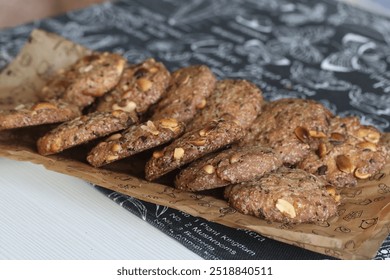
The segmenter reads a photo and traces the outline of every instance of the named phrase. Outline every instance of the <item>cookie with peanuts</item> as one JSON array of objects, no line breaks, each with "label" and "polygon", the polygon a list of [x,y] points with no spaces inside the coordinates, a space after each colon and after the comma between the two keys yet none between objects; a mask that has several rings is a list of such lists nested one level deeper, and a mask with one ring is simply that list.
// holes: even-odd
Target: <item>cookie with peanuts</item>
[{"label": "cookie with peanuts", "polygon": [[138,122],[138,118],[134,112],[130,113],[119,110],[109,112],[96,112],[81,116],[61,124],[38,139],[37,144],[38,152],[42,155],[48,155],[58,153],[66,149],[72,148],[72,147],[83,144],[95,139],[106,136],[121,130],[125,129],[131,125]]},{"label": "cookie with peanuts", "polygon": [[106,94],[98,100],[96,111],[106,111],[121,110],[129,112],[133,111],[140,115],[145,113],[149,108],[152,105],[159,101],[162,96],[165,92],[170,80],[170,73],[162,63],[158,62],[154,58],[150,58],[140,63],[127,66],[124,70],[121,78],[113,90]]},{"label": "cookie with peanuts", "polygon": [[156,179],[169,172],[195,160],[212,152],[227,146],[238,141],[245,135],[245,131],[235,118],[229,115],[225,115],[218,119],[204,125],[201,129],[189,131],[161,150],[154,151],[152,158],[146,163],[145,170],[146,179],[150,181]]},{"label": "cookie with peanuts", "polygon": [[217,188],[232,184],[255,180],[260,178],[266,174],[278,168],[282,165],[282,161],[273,149],[260,146],[247,146],[243,147],[235,146],[225,150],[208,155],[193,162],[187,167],[180,171],[175,180],[175,187],[179,189],[191,191],[199,191]]},{"label": "cookie with peanuts", "polygon": [[168,142],[182,134],[185,128],[185,124],[174,119],[161,119],[154,121],[150,120],[145,123],[132,126],[120,133],[117,133],[112,135],[97,145],[88,153],[87,160],[93,166],[98,167],[133,155],[152,148],[157,147]]},{"label": "cookie with peanuts", "polygon": [[322,177],[332,184],[337,187],[349,187],[356,186],[359,179],[366,179],[374,175],[384,167],[388,156],[388,152],[384,144],[380,141],[382,136],[380,132],[372,126],[362,125],[357,117],[335,117],[330,120],[330,127],[328,133],[319,139],[318,148],[310,152],[308,156],[299,163],[299,167],[309,172]]},{"label": "cookie with peanuts", "polygon": [[258,180],[227,186],[224,195],[231,207],[244,214],[255,216],[268,221],[286,223],[301,223],[322,222],[337,214],[337,207],[340,203],[340,195],[337,194],[335,187],[328,185],[326,181],[301,169],[292,169],[283,167],[273,172],[267,174]]},{"label": "cookie with peanuts", "polygon": [[70,104],[60,100],[51,100],[49,101],[44,101],[26,104],[21,104],[12,109],[0,111],[0,130],[18,128],[46,124],[50,124],[64,122],[80,116],[81,112],[79,107],[73,104]]}]

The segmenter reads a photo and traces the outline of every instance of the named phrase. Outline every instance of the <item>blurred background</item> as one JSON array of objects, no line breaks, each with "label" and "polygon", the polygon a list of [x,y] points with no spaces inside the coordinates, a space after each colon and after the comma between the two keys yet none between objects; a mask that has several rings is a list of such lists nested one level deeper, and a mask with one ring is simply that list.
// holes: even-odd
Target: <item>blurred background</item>
[{"label": "blurred background", "polygon": [[[27,0],[0,0],[0,28],[14,26],[34,20],[63,13],[70,10],[79,9],[94,4],[103,2],[108,0]],[[362,7],[365,9],[389,16],[390,16],[390,0],[338,0]]]},{"label": "blurred background", "polygon": [[64,12],[75,9],[79,9],[93,4],[103,2],[103,0],[0,0],[0,28],[13,26],[28,22],[34,20],[63,13]]}]

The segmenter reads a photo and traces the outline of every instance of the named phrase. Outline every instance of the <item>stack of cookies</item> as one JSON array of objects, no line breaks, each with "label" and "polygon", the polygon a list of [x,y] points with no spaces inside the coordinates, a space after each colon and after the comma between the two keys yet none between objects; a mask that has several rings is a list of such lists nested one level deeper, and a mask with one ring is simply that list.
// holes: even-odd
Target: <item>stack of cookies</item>
[{"label": "stack of cookies", "polygon": [[94,140],[99,142],[86,155],[87,162],[97,168],[151,149],[151,155],[145,166],[145,180],[153,181],[169,173],[175,175],[174,186],[181,190],[196,192],[223,187],[225,200],[237,211],[271,221],[287,223],[306,223],[324,221],[335,215],[342,198],[339,193],[342,188],[355,187],[359,179],[366,179],[374,175],[384,167],[389,154],[381,133],[373,127],[362,125],[356,117],[342,118],[334,115],[322,105],[312,100],[294,99],[283,99],[268,103],[263,100],[261,90],[247,80],[218,80],[206,65],[196,65],[183,68],[170,73],[163,64],[152,59],[148,59],[138,64],[130,64],[120,55],[106,52],[87,55],[68,68],[57,72],[39,93],[40,101],[33,104],[21,104],[11,110],[0,112],[0,130],[47,124],[58,124],[36,142],[38,154],[48,156]]}]

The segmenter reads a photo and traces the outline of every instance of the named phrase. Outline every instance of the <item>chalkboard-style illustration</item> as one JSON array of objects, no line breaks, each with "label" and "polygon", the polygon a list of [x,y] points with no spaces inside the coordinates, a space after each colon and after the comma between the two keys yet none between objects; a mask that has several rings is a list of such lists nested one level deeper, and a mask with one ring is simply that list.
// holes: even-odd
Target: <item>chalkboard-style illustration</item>
[{"label": "chalkboard-style illustration", "polygon": [[312,64],[320,63],[323,59],[322,49],[318,48],[318,44],[325,42],[331,37],[335,34],[335,30],[331,27],[323,26],[306,26],[299,28],[292,27],[286,26],[281,26],[274,29],[274,35],[277,37],[276,42],[271,40],[273,46],[280,45],[279,50],[287,49],[287,53],[283,53],[283,56],[287,54],[300,61]]},{"label": "chalkboard-style illustration", "polygon": [[337,72],[348,72],[357,71],[367,73],[381,73],[385,71],[387,67],[386,60],[390,55],[390,50],[385,44],[373,41],[372,39],[353,33],[347,33],[342,39],[342,45],[340,50],[329,55],[322,61],[321,66],[322,69]]},{"label": "chalkboard-style illustration", "polygon": [[130,6],[125,10],[115,5],[111,2],[104,2],[103,4],[97,5],[92,6],[88,9],[77,10],[68,12],[67,15],[73,22],[79,23],[85,26],[93,26],[98,27],[111,26],[115,26],[124,30],[128,27],[137,28],[141,27],[147,19],[140,14],[139,10],[136,5]]},{"label": "chalkboard-style illustration", "polygon": [[333,73],[329,71],[319,70],[316,68],[309,67],[305,67],[301,62],[295,61],[290,69],[291,76],[290,76],[292,80],[297,82],[307,87],[318,90],[343,91],[347,90],[351,88],[351,84],[345,81],[336,78]]},{"label": "chalkboard-style illustration", "polygon": [[[374,259],[379,260],[389,260],[390,258],[390,235],[383,243]],[[387,228],[387,231],[390,232],[390,228]]]},{"label": "chalkboard-style illustration", "polygon": [[272,43],[265,44],[261,41],[257,39],[252,39],[247,41],[242,45],[237,45],[235,50],[237,54],[247,57],[248,62],[252,64],[255,63],[258,65],[272,64],[273,65],[289,65],[291,61],[282,54],[288,52],[285,45],[277,43],[276,41],[269,41]]},{"label": "chalkboard-style illustration", "polygon": [[181,5],[169,16],[168,23],[171,25],[186,25],[195,24],[204,21],[208,19],[213,19],[216,17],[221,17],[240,14],[242,10],[241,5],[237,1],[221,0],[207,1],[209,0],[191,0],[181,2]]},{"label": "chalkboard-style illustration", "polygon": [[116,46],[125,45],[128,43],[128,36],[121,34],[104,34],[104,30],[102,26],[100,29],[95,26],[85,26],[79,23],[75,22],[71,22],[63,23],[59,21],[54,19],[50,19],[45,22],[45,26],[49,28],[54,32],[62,36],[91,49],[98,50],[105,50]]},{"label": "chalkboard-style illustration", "polygon": [[352,5],[348,5],[338,1],[337,6],[337,11],[333,14],[328,17],[328,22],[334,25],[338,26],[344,24],[355,24],[361,26],[359,27],[364,27],[369,28],[374,22],[374,17],[373,15],[362,10],[358,8],[353,7]]},{"label": "chalkboard-style illustration", "polygon": [[156,209],[155,214],[156,218],[158,218],[166,212],[169,208],[166,206],[164,206],[156,205]]},{"label": "chalkboard-style illustration", "polygon": [[349,91],[350,105],[358,109],[368,113],[382,115],[390,116],[390,94],[384,94],[368,92],[363,92],[359,87],[355,87]]},{"label": "chalkboard-style illustration", "polygon": [[376,225],[378,221],[378,220],[377,216],[376,218],[366,219],[362,220],[362,221],[359,227],[363,229],[366,229],[371,228],[371,227]]},{"label": "chalkboard-style illustration", "polygon": [[187,61],[191,58],[192,54],[188,51],[185,50],[187,46],[183,43],[180,43],[176,41],[170,40],[166,40],[160,39],[162,40],[154,40],[147,44],[147,49],[151,54],[156,54],[156,56],[164,61],[173,62],[178,62],[182,63]]},{"label": "chalkboard-style illustration", "polygon": [[108,195],[108,197],[117,203],[121,206],[125,207],[128,209],[134,209],[134,208],[139,212],[136,214],[144,220],[146,220],[147,214],[147,209],[143,202],[135,198],[121,194],[116,192],[113,192]]},{"label": "chalkboard-style illustration", "polygon": [[321,3],[317,4],[312,7],[300,3],[295,5],[295,9],[289,13],[284,13],[280,16],[280,20],[288,25],[293,26],[301,25],[310,22],[323,22],[325,18],[327,9],[325,5]]},{"label": "chalkboard-style illustration", "polygon": [[272,31],[273,27],[273,22],[268,16],[258,15],[259,14],[253,15],[249,15],[243,14],[235,17],[235,21],[240,24],[247,27],[260,32],[263,33],[269,33]]},{"label": "chalkboard-style illustration", "polygon": [[346,110],[348,111],[339,112],[340,117],[354,116],[358,117],[363,125],[371,125],[382,131],[386,130],[390,127],[390,123],[389,122],[386,118],[372,114],[364,113],[360,111],[354,110]]},{"label": "chalkboard-style illustration", "polygon": [[273,87],[271,91],[263,91],[263,98],[269,101],[273,101],[285,98],[298,98],[305,99],[306,97],[306,95],[305,94],[290,90],[274,88]]}]

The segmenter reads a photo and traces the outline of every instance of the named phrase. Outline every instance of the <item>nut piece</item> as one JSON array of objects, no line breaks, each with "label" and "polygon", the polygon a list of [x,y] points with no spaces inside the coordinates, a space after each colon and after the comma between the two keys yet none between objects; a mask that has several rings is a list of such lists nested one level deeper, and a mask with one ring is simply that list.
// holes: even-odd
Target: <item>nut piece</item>
[{"label": "nut piece", "polygon": [[325,187],[329,195],[337,202],[339,202],[341,198],[341,196],[336,192],[336,188],[334,186],[329,185],[325,186]]},{"label": "nut piece", "polygon": [[153,158],[157,158],[155,159],[163,157],[163,155],[164,155],[162,151],[154,151],[153,154]]},{"label": "nut piece", "polygon": [[294,131],[295,134],[298,139],[302,142],[306,143],[309,139],[310,135],[309,131],[305,128],[300,126],[298,126]]},{"label": "nut piece", "polygon": [[163,119],[160,121],[160,125],[162,128],[166,128],[169,129],[174,132],[178,129],[179,124],[177,120],[172,118],[167,118],[169,119]]},{"label": "nut piece", "polygon": [[139,78],[137,81],[137,83],[140,88],[143,92],[145,92],[151,88],[152,86],[152,82],[145,78]]},{"label": "nut piece", "polygon": [[117,118],[120,118],[122,116],[123,112],[122,110],[114,110],[113,112],[112,110],[112,115]]},{"label": "nut piece", "polygon": [[239,161],[240,157],[238,154],[233,154],[230,158],[229,160],[230,164],[233,164]]},{"label": "nut piece", "polygon": [[204,171],[208,174],[213,174],[215,172],[215,168],[211,165],[205,165],[203,168]]},{"label": "nut piece", "polygon": [[121,110],[127,112],[133,112],[136,108],[137,107],[136,103],[132,101],[128,101],[125,106],[122,106],[124,107],[117,105],[119,104],[114,104],[112,107],[113,110]]},{"label": "nut piece", "polygon": [[42,102],[35,104],[32,108],[32,110],[36,111],[40,110],[53,109],[57,109],[57,108],[54,104],[47,102]]},{"label": "nut piece", "polygon": [[277,209],[284,214],[286,214],[291,217],[289,218],[294,218],[296,217],[296,213],[295,209],[293,205],[287,201],[283,199],[278,199],[275,206],[276,206]]},{"label": "nut piece", "polygon": [[354,173],[354,176],[359,179],[367,179],[371,177],[372,175],[372,174],[361,172],[363,171],[359,168],[357,168]]},{"label": "nut piece", "polygon": [[156,136],[159,135],[159,132],[153,122],[149,120],[150,121],[147,121],[146,125],[141,125],[141,129],[142,129]]},{"label": "nut piece", "polygon": [[122,136],[120,133],[117,133],[110,136],[110,137],[105,140],[107,141],[111,141],[120,139]]},{"label": "nut piece", "polygon": [[197,146],[204,146],[206,143],[206,139],[202,138],[199,139],[190,141],[188,142],[191,144]]},{"label": "nut piece", "polygon": [[378,131],[374,128],[367,126],[365,127],[361,127],[358,131],[358,137],[370,142],[375,143],[375,144],[379,142],[380,136],[381,136],[379,131]]},{"label": "nut piece", "polygon": [[109,155],[106,160],[109,162],[117,160],[119,157],[118,155]]},{"label": "nut piece", "polygon": [[321,131],[314,130],[310,130],[309,133],[310,136],[314,138],[324,138],[326,137],[325,133],[324,133]]},{"label": "nut piece", "polygon": [[206,99],[203,98],[196,106],[197,109],[201,109],[205,108],[205,107],[207,103]]},{"label": "nut piece", "polygon": [[373,152],[377,151],[377,146],[376,144],[372,142],[367,141],[365,142],[361,142],[356,145],[359,148],[366,150],[375,151]]},{"label": "nut piece", "polygon": [[121,150],[121,146],[119,144],[115,144],[111,147],[111,151],[113,152],[117,152]]},{"label": "nut piece", "polygon": [[327,148],[325,144],[326,143],[320,143],[318,147],[317,153],[320,158],[322,158],[326,156],[327,152]]},{"label": "nut piece", "polygon": [[180,76],[177,81],[178,81],[179,84],[184,84],[188,83],[188,82],[190,78],[190,76],[188,75],[182,75],[184,74],[180,75]]},{"label": "nut piece", "polygon": [[175,148],[173,155],[174,159],[179,160],[184,156],[184,151],[185,153],[184,149],[179,147],[180,148]]},{"label": "nut piece", "polygon": [[336,164],[339,170],[345,173],[353,173],[356,167],[354,165],[349,157],[344,155],[338,155],[336,158]]},{"label": "nut piece", "polygon": [[344,142],[346,139],[345,135],[344,135],[340,133],[334,132],[335,133],[331,133],[330,137],[330,141],[338,143]]},{"label": "nut piece", "polygon": [[159,69],[157,67],[153,67],[149,69],[149,72],[153,74],[157,72],[158,72]]}]

